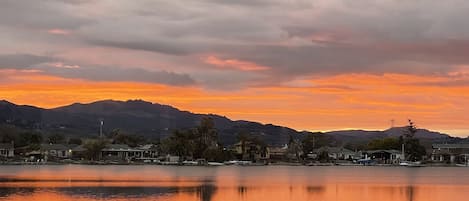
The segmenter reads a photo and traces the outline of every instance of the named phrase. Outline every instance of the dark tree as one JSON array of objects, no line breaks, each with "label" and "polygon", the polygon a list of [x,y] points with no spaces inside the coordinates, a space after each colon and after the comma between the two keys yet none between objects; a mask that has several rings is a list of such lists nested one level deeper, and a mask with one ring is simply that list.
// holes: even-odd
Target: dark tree
[{"label": "dark tree", "polygon": [[93,161],[96,160],[100,160],[101,158],[101,151],[107,146],[107,142],[105,140],[100,139],[96,140],[87,140],[83,146],[86,150],[86,154],[85,152],[87,158]]},{"label": "dark tree", "polygon": [[369,142],[367,146],[367,149],[370,150],[390,150],[394,149],[395,150],[400,150],[402,144],[398,138],[386,138],[382,139],[375,139]]},{"label": "dark tree", "polygon": [[80,144],[82,144],[82,140],[79,138],[71,138],[68,140],[68,144],[82,145]]},{"label": "dark tree", "polygon": [[426,151],[425,147],[421,145],[419,139],[415,138],[415,134],[418,130],[416,126],[413,121],[409,119],[409,124],[404,131],[404,135],[402,139],[405,149],[405,152],[406,160],[415,161],[422,160],[423,156],[426,155]]},{"label": "dark tree", "polygon": [[50,134],[47,138],[47,143],[56,144],[64,143],[65,142],[65,138],[63,134],[57,133],[52,133],[54,134]]},{"label": "dark tree", "polygon": [[218,133],[215,127],[215,125],[213,119],[209,117],[206,117],[201,119],[200,125],[196,128],[192,130],[193,133],[196,139],[195,144],[194,157],[199,158],[207,158],[207,155],[205,155],[207,149],[216,149],[218,146]]},{"label": "dark tree", "polygon": [[195,137],[194,137],[193,133],[192,133],[188,131],[175,130],[171,135],[170,137],[164,140],[163,139],[162,145],[163,145],[166,152],[170,154],[176,155],[180,157],[180,160],[187,156],[192,156],[194,151],[194,141]]},{"label": "dark tree", "polygon": [[131,134],[119,129],[113,129],[115,130],[111,131],[110,136],[112,139],[112,143],[115,144],[125,144],[131,147],[135,147],[142,144],[146,143],[146,141],[144,137],[139,135]]},{"label": "dark tree", "polygon": [[305,137],[302,141],[302,144],[303,152],[306,156],[306,154],[314,152],[315,149],[326,146],[333,146],[335,143],[335,139],[331,136],[326,135],[322,133],[317,132],[315,133],[311,133],[306,136]]}]

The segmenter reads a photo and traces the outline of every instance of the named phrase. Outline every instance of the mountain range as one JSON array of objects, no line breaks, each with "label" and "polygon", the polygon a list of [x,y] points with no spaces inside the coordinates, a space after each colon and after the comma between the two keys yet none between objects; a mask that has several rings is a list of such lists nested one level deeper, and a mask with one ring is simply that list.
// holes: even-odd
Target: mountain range
[{"label": "mountain range", "polygon": [[[158,104],[139,100],[118,101],[110,100],[99,101],[87,104],[76,103],[71,105],[50,109],[24,105],[19,105],[3,100],[0,104],[0,123],[13,124],[22,128],[33,129],[50,132],[59,132],[68,136],[85,137],[97,136],[99,134],[100,120],[104,122],[103,129],[106,134],[115,129],[120,129],[130,133],[152,138],[166,138],[174,129],[186,129],[196,127],[202,118],[207,117],[212,118],[218,131],[221,142],[225,144],[235,144],[237,134],[243,132],[261,136],[268,144],[279,145],[287,143],[291,136],[298,139],[311,132],[299,131],[287,127],[242,120],[231,120],[224,116],[213,114],[198,114],[180,110],[171,106]],[[400,136],[403,132],[403,127],[395,127],[382,131],[349,130],[326,132],[322,134],[334,137],[337,144],[366,142],[375,139]],[[424,129],[419,129],[415,136],[427,142],[445,142],[456,139],[446,134],[431,131]]]}]

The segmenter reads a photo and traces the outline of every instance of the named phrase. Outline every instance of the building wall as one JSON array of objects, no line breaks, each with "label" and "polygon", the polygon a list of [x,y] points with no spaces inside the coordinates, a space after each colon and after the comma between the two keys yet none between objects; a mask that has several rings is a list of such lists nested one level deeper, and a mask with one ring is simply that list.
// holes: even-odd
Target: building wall
[{"label": "building wall", "polygon": [[69,152],[66,150],[46,150],[44,153],[44,155],[51,156],[59,158],[69,158],[70,156]]},{"label": "building wall", "polygon": [[0,156],[5,157],[14,157],[14,150],[12,149],[0,149]]}]

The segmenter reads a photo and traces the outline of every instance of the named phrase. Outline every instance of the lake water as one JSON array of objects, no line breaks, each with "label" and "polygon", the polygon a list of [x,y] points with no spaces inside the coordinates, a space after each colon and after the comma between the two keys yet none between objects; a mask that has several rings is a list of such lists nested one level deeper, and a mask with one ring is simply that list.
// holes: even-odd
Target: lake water
[{"label": "lake water", "polygon": [[189,167],[167,166],[95,166],[63,165],[61,166],[0,166],[0,200],[13,201],[25,200],[30,201],[92,201],[99,200],[132,201],[141,200],[150,201],[154,200],[173,201],[305,201],[441,201],[456,201],[469,200],[469,168],[432,167],[420,168],[390,167],[306,167],[270,166],[248,167],[229,166],[223,167]]}]

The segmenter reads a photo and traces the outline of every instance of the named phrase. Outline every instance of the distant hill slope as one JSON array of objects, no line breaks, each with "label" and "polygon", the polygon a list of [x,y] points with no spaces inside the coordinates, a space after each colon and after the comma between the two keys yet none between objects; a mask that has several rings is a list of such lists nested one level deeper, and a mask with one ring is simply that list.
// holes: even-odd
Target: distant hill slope
[{"label": "distant hill slope", "polygon": [[[355,130],[351,130],[335,131],[324,133],[332,136],[336,139],[341,140],[342,144],[349,143],[358,144],[362,143],[366,143],[374,139],[380,139],[390,137],[395,137],[397,138],[402,135],[405,131],[406,127],[395,127],[382,131],[373,131]],[[430,148],[432,143],[444,143],[457,142],[463,140],[458,138],[454,138],[448,135],[437,132],[430,131],[425,129],[418,129],[415,136],[420,139],[423,144],[428,148]]]},{"label": "distant hill slope", "polygon": [[234,121],[222,116],[210,114],[196,114],[185,111],[181,111],[171,106],[156,104],[139,100],[119,101],[105,100],[87,104],[81,104],[77,103],[67,106],[51,109],[44,109],[35,107],[18,105],[5,101],[0,101],[0,122],[4,122],[14,124],[21,127],[32,128],[49,131],[59,131],[70,135],[89,136],[98,135],[99,129],[99,120],[103,118],[104,124],[104,130],[108,132],[114,129],[120,129],[148,137],[165,137],[170,134],[172,130],[190,128],[197,126],[203,117],[212,117],[219,132],[219,136],[223,143],[227,144],[231,144],[235,143],[237,133],[242,132],[253,133],[263,137],[266,141],[272,144],[282,144],[286,143],[291,135],[299,138],[299,132],[289,128],[268,124],[266,125],[254,122],[246,121]]},{"label": "distant hill slope", "polygon": [[[406,127],[395,127],[382,131],[375,131],[355,130],[351,130],[335,131],[325,133],[331,135],[337,138],[344,139],[348,139],[354,141],[354,140],[366,138],[367,139],[376,139],[388,137],[398,137],[402,135],[405,131]],[[436,139],[447,138],[450,137],[446,134],[435,132],[424,129],[418,129],[415,135],[417,138],[430,139]]]},{"label": "distant hill slope", "polygon": [[[106,100],[87,104],[81,104],[77,103],[67,106],[51,109],[46,109],[30,106],[21,106],[5,101],[0,101],[0,121],[19,126],[47,131],[57,131],[74,136],[97,136],[99,131],[99,120],[103,119],[105,132],[109,132],[114,129],[120,129],[148,137],[166,137],[175,129],[193,128],[198,125],[202,117],[210,117],[214,119],[221,141],[225,144],[235,144],[237,133],[244,132],[260,135],[268,144],[280,145],[288,142],[290,135],[298,139],[309,132],[299,132],[290,128],[268,124],[246,121],[233,121],[223,116],[211,114],[196,114],[166,105],[155,104],[139,100],[120,101]],[[388,137],[397,137],[402,134],[402,128],[392,128],[384,131],[368,131],[356,130],[327,132],[323,134],[334,136],[338,144],[344,144],[350,142],[366,142],[373,139]],[[417,137],[436,141],[450,138],[448,135],[421,129],[416,133]]]}]

